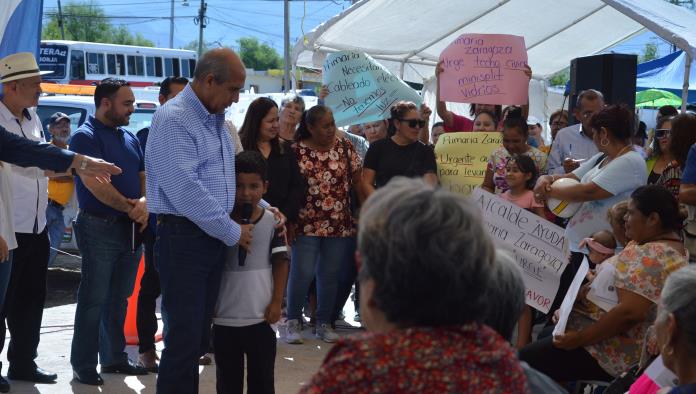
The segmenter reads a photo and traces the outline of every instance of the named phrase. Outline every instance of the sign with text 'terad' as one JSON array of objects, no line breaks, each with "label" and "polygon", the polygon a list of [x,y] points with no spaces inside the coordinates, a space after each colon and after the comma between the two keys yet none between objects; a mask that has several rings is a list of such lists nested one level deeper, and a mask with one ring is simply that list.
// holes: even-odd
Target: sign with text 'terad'
[{"label": "sign with text 'terad'", "polygon": [[559,287],[561,274],[568,263],[566,249],[566,241],[564,235],[564,229],[531,212],[521,208],[486,191],[479,188],[472,193],[471,198],[481,210],[483,219],[491,237],[497,245],[510,251],[522,270],[525,286],[526,304],[544,313],[548,313]]},{"label": "sign with text 'terad'", "polygon": [[418,93],[367,54],[360,52],[346,51],[329,54],[323,65],[322,80],[329,90],[329,94],[325,99],[325,104],[332,109],[335,122],[337,126],[358,124],[390,118],[390,108],[397,102],[402,100],[411,101],[420,106],[422,99]]},{"label": "sign with text 'terad'", "polygon": [[492,152],[502,144],[501,132],[458,132],[442,134],[438,139],[435,149],[439,180],[442,186],[453,192],[469,195],[475,188],[480,186],[483,182],[488,160]]},{"label": "sign with text 'terad'", "polygon": [[527,103],[529,80],[524,71],[527,65],[527,53],[523,37],[511,35],[493,34],[463,34],[454,41],[441,53],[440,58],[444,70],[440,76],[440,88],[441,96],[444,101],[461,102],[467,103],[521,105]]}]

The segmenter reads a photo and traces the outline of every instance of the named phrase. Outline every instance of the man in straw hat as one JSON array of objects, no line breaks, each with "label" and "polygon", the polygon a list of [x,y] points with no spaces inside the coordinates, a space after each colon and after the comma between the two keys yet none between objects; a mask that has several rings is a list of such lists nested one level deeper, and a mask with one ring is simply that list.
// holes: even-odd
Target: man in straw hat
[{"label": "man in straw hat", "polygon": [[[24,168],[13,166],[11,180],[12,198],[14,207],[13,224],[18,246],[15,250],[6,298],[0,317],[0,350],[4,345],[6,332],[5,319],[12,334],[7,356],[9,362],[8,377],[15,380],[25,380],[41,383],[48,383],[56,380],[58,375],[39,369],[34,361],[37,355],[46,290],[46,276],[49,251],[49,243],[46,229],[47,179],[43,171],[36,167]],[[23,165],[39,164],[44,168],[64,172],[70,168],[77,169],[82,173],[90,173],[107,182],[111,174],[121,173],[118,168],[108,163],[54,148],[49,148],[40,144],[45,142],[41,123],[34,109],[41,93],[40,76],[47,73],[40,71],[33,55],[26,52],[10,55],[0,60],[0,80],[3,96],[0,103],[0,158]],[[0,392],[9,391],[9,383],[0,376]],[[7,131],[23,138],[19,139],[9,135]],[[14,148],[17,150],[11,154],[6,151]],[[23,156],[36,155],[33,160]]]}]

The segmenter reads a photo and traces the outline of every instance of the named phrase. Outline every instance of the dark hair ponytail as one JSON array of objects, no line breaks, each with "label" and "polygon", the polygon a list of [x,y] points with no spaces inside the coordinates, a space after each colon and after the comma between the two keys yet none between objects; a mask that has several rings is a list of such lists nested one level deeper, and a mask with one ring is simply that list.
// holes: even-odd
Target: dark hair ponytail
[{"label": "dark hair ponytail", "polygon": [[326,113],[330,113],[331,111],[329,108],[323,105],[317,105],[303,112],[300,123],[296,131],[295,136],[295,140],[299,141],[311,138],[311,133],[309,130],[309,126],[314,126],[318,120],[322,118]]}]

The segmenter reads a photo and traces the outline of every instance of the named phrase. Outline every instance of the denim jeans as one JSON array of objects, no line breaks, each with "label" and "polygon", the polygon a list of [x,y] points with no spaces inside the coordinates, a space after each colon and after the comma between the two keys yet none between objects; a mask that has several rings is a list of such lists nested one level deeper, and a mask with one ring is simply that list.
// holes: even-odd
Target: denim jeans
[{"label": "denim jeans", "polygon": [[71,362],[73,369],[79,372],[96,372],[98,353],[101,366],[111,366],[125,363],[128,359],[125,350],[125,338],[123,330],[127,307],[127,299],[132,294],[141,251],[139,246],[133,252],[131,242],[132,223],[124,218],[101,218],[82,212],[78,216],[74,226],[76,239],[82,258],[81,280],[78,291],[74,333],[71,354]]},{"label": "denim jeans", "polygon": [[317,291],[317,304],[316,319],[318,324],[330,324],[335,305],[338,288],[338,277],[352,243],[353,238],[347,237],[328,237],[298,236],[292,251],[292,258],[287,289],[287,300],[288,304],[287,313],[289,320],[301,319],[301,310],[311,282],[316,275]]},{"label": "denim jeans", "polygon": [[164,324],[164,349],[162,354],[157,382],[157,394],[189,394],[198,393],[198,361],[203,349],[209,349],[212,316],[218,295],[226,248],[223,242],[208,235],[192,222],[185,218],[171,215],[159,215],[154,250],[154,263],[159,272],[162,301],[162,313]]},{"label": "denim jeans", "polygon": [[49,204],[47,207],[46,212],[47,228],[51,247],[49,257],[48,266],[52,266],[57,254],[56,248],[57,250],[61,245],[65,229],[63,210],[53,205]]}]

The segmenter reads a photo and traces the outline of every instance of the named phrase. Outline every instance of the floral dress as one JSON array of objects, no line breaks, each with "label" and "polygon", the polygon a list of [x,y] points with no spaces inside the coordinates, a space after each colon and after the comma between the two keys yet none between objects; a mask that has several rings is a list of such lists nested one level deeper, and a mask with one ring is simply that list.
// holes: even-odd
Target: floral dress
[{"label": "floral dress", "polygon": [[354,335],[340,340],[328,353],[321,367],[308,384],[300,390],[300,394],[321,393],[416,393],[420,394],[439,393],[529,393],[526,379],[516,356],[509,344],[489,327],[473,323],[462,326],[430,327],[415,327],[377,334],[369,333]]},{"label": "floral dress", "polygon": [[[506,166],[512,155],[506,150],[504,146],[500,146],[492,152],[488,160],[487,169],[493,172],[493,180],[495,187],[495,194],[499,194],[503,193],[509,189],[506,179]],[[547,155],[538,149],[533,147],[528,147],[530,148],[524,155],[531,157],[536,164],[540,175],[546,173]]]},{"label": "floral dress", "polygon": [[355,236],[356,230],[355,222],[351,214],[350,194],[352,175],[361,170],[361,160],[350,141],[340,136],[328,151],[321,151],[315,150],[306,145],[302,141],[293,145],[302,176],[306,179],[308,186],[304,201],[299,213],[298,222],[298,234],[307,236],[330,237],[348,237]]},{"label": "floral dress", "polygon": [[[657,304],[664,284],[669,274],[687,265],[687,256],[683,255],[667,243],[657,241],[640,245],[631,241],[620,254],[611,258],[602,264],[612,264],[616,269],[615,280],[615,287],[637,294],[649,300],[653,303],[646,319],[625,332],[592,345],[588,345],[584,347],[607,373],[616,377],[640,361],[643,342],[648,328],[655,319]],[[568,329],[580,331],[595,323],[607,313],[589,300],[583,298],[576,301],[568,322]]]}]

